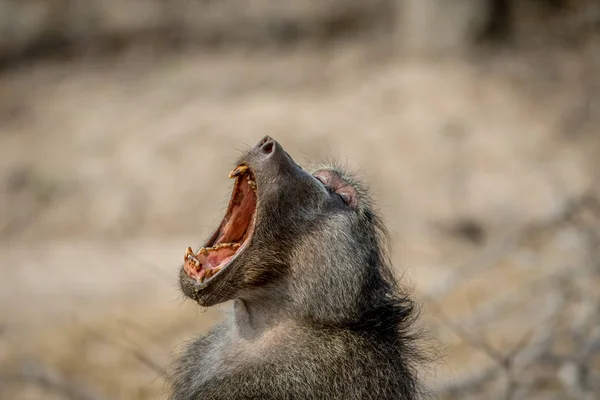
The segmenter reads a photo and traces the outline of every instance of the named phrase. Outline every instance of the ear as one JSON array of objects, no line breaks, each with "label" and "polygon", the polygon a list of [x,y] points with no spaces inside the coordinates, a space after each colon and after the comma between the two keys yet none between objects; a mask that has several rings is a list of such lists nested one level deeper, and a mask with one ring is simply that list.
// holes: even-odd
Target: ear
[{"label": "ear", "polygon": [[357,193],[353,186],[344,180],[337,172],[330,170],[321,170],[314,173],[313,176],[321,181],[324,185],[328,187],[338,194],[350,208],[355,209],[357,208],[359,202]]}]

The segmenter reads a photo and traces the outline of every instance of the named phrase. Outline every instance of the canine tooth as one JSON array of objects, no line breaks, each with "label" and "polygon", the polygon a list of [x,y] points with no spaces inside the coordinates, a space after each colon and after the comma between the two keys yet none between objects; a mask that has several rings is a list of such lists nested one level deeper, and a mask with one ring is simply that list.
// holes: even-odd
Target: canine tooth
[{"label": "canine tooth", "polygon": [[189,246],[186,250],[186,252],[184,258],[184,262],[186,262],[190,260],[194,263],[194,265],[197,269],[200,265],[200,261],[198,260],[190,247]]},{"label": "canine tooth", "polygon": [[190,257],[191,256],[195,255],[194,254],[191,248],[192,247],[188,247],[184,255],[184,262],[186,262]]},{"label": "canine tooth", "polygon": [[249,167],[245,165],[238,165],[234,170],[229,173],[229,178],[234,178],[243,173],[249,169]]}]

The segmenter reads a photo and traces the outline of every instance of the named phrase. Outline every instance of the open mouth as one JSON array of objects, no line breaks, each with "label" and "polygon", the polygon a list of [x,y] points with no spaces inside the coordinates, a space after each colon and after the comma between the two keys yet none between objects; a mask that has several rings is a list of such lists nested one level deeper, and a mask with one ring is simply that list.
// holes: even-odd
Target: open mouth
[{"label": "open mouth", "polygon": [[204,246],[196,254],[188,246],[184,258],[184,269],[187,275],[198,282],[206,284],[216,276],[220,271],[225,269],[238,254],[242,252],[249,242],[254,229],[257,200],[256,192],[257,188],[254,174],[248,166],[242,164],[238,166],[230,173],[229,177],[236,180],[227,211],[219,227]]}]

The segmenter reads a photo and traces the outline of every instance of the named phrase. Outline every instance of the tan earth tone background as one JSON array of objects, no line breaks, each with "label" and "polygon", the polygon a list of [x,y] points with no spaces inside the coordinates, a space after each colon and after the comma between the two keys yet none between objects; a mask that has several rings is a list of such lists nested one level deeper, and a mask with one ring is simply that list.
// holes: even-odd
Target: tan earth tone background
[{"label": "tan earth tone background", "polygon": [[[424,345],[437,355],[438,362],[422,368],[423,380],[440,399],[600,399],[600,181],[600,8],[594,1],[553,1],[329,0],[321,2],[153,1],[0,0],[0,369],[0,399],[165,399],[164,375],[182,343],[214,325],[225,305],[205,310],[183,299],[177,288],[177,272],[186,246],[197,246],[221,219],[231,187],[227,175],[239,153],[269,133],[301,164],[334,159],[359,172],[372,189],[388,227],[395,266],[424,308],[421,323],[431,339]],[[489,30],[501,3],[515,6],[509,15],[510,29]]]}]

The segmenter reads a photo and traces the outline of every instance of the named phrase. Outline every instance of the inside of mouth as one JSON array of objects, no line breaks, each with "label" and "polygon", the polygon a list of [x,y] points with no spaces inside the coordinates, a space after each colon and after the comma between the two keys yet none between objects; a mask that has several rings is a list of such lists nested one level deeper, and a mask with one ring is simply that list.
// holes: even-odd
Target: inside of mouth
[{"label": "inside of mouth", "polygon": [[252,235],[257,202],[256,193],[256,184],[252,172],[248,169],[237,176],[227,211],[219,227],[205,245],[195,255],[187,253],[184,265],[186,273],[191,277],[201,282],[212,277],[234,257],[241,250]]}]

